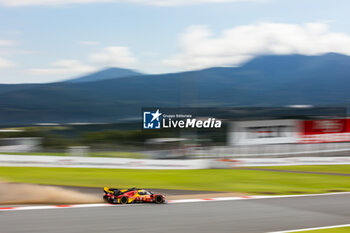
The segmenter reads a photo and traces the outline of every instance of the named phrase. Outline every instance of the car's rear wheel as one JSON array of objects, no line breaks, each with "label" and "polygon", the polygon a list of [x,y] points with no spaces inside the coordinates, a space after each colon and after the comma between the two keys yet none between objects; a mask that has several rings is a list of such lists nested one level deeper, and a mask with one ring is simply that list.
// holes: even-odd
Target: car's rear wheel
[{"label": "car's rear wheel", "polygon": [[128,198],[125,196],[124,196],[120,198],[120,204],[127,204],[128,202]]},{"label": "car's rear wheel", "polygon": [[106,202],[113,204],[114,203],[114,199],[110,197],[106,196],[103,196],[103,200]]},{"label": "car's rear wheel", "polygon": [[164,200],[163,196],[159,195],[158,194],[155,198],[155,203],[159,204],[164,202]]}]

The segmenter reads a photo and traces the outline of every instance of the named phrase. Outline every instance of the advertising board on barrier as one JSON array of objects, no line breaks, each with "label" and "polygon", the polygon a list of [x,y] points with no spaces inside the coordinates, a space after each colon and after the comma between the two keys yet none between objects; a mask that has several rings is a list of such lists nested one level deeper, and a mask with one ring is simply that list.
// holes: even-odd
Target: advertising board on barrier
[{"label": "advertising board on barrier", "polygon": [[350,119],[341,118],[343,119],[302,120],[272,120],[250,121],[244,121],[232,122],[228,134],[228,146],[243,145],[253,145],[295,143],[319,143],[342,142],[350,142]]},{"label": "advertising board on barrier", "polygon": [[300,127],[299,134],[299,143],[318,143],[339,142],[343,142],[350,141],[350,119],[327,119],[323,120],[314,120],[300,121],[299,126]]},{"label": "advertising board on barrier", "polygon": [[296,120],[261,120],[259,121],[239,121],[231,123],[230,128],[228,135],[228,145],[232,146],[235,145],[253,145],[270,144],[293,143],[298,143],[296,123],[297,124]]}]

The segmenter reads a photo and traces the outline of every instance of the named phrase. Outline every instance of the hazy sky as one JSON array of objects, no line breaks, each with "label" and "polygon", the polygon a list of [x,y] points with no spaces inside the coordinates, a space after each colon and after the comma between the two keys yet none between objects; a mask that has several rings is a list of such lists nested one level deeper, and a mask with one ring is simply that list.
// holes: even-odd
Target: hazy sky
[{"label": "hazy sky", "polygon": [[350,55],[350,20],[349,16],[350,1],[342,0],[219,0],[0,0],[0,83],[12,83],[51,82],[79,76],[107,67],[118,67],[129,68],[148,73],[158,73],[197,69],[215,66],[236,66],[258,54],[289,54],[294,53],[314,55],[329,52],[337,52]]}]

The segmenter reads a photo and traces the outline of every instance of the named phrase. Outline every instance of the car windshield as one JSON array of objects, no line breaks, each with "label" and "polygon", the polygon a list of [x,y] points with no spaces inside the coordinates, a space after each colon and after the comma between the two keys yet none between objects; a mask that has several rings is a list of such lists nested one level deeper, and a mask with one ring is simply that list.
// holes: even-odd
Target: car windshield
[{"label": "car windshield", "polygon": [[143,191],[145,190],[137,192],[140,194],[138,195],[151,195],[151,192],[147,191]]}]

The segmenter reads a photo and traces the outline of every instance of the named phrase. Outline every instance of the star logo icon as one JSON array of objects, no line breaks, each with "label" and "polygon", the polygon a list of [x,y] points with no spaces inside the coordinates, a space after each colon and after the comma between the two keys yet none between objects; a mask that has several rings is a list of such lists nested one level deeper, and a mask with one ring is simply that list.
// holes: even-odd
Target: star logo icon
[{"label": "star logo icon", "polygon": [[159,116],[163,115],[161,114],[163,113],[159,113],[159,109],[156,109],[158,110],[154,113],[151,113],[152,117],[153,115],[151,122],[153,122],[155,120],[159,121]]}]

